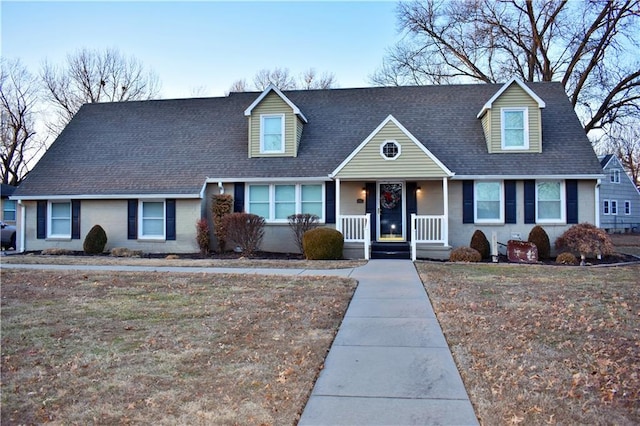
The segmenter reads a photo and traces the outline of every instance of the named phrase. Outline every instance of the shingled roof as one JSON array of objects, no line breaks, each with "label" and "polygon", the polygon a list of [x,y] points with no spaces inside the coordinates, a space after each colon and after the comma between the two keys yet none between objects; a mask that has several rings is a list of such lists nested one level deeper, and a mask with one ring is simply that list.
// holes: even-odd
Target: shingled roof
[{"label": "shingled roof", "polygon": [[304,128],[297,158],[248,158],[248,123],[244,112],[261,93],[232,93],[228,97],[85,104],[63,131],[13,195],[18,198],[55,196],[110,197],[162,194],[187,197],[199,194],[207,178],[229,181],[242,181],[247,179],[308,178],[325,179],[390,113],[457,177],[472,176],[582,176],[602,174],[601,166],[560,83],[528,83],[529,87],[547,104],[542,113],[543,152],[539,154],[523,153],[489,154],[477,113],[502,86],[488,84],[289,91],[283,92],[304,114],[308,121]]}]

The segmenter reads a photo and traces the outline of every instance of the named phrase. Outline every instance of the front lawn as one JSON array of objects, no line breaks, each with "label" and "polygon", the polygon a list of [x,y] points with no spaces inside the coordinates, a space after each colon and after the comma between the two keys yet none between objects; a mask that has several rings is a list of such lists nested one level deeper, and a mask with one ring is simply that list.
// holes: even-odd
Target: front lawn
[{"label": "front lawn", "polygon": [[418,262],[417,267],[454,356],[479,419],[483,425],[512,424],[640,424],[640,266],[608,267],[576,267],[498,264],[462,264]]},{"label": "front lawn", "polygon": [[63,272],[1,269],[2,289],[2,424],[39,424],[53,421],[64,424],[294,424],[302,411],[355,287],[353,280],[330,277],[292,277],[247,275]]}]

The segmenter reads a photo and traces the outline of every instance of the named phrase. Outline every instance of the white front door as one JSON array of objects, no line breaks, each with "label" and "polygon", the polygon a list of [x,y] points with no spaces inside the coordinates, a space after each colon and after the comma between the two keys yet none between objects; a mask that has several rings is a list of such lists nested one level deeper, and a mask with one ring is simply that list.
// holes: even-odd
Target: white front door
[{"label": "white front door", "polygon": [[403,182],[384,182],[378,184],[377,192],[378,200],[377,241],[406,241],[405,220],[405,186]]}]

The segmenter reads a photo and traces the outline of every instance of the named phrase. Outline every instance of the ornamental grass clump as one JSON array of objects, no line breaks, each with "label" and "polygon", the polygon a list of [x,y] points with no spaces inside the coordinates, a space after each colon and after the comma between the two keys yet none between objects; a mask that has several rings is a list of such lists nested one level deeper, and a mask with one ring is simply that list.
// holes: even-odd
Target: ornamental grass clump
[{"label": "ornamental grass clump", "polygon": [[87,234],[83,243],[83,249],[85,253],[93,255],[98,254],[102,254],[106,246],[107,240],[107,236],[105,230],[99,225],[94,225]]},{"label": "ornamental grass clump", "polygon": [[614,246],[609,236],[604,230],[600,229],[589,223],[581,223],[573,226],[556,239],[555,243],[556,249],[560,252],[570,252],[580,255],[581,259],[581,264],[584,264],[584,260],[590,256],[607,256],[614,253]]},{"label": "ornamental grass clump", "polygon": [[528,238],[528,242],[535,244],[538,250],[538,259],[548,259],[550,256],[550,241],[548,235],[544,229],[539,225],[535,225],[532,229],[529,234]]},{"label": "ornamental grass clump", "polygon": [[306,259],[311,260],[337,260],[342,259],[343,255],[344,242],[344,238],[342,233],[334,229],[328,228],[317,228],[307,231],[303,236],[303,247]]},{"label": "ornamental grass clump", "polygon": [[570,265],[577,265],[578,263],[577,259],[573,254],[568,252],[563,252],[565,253],[560,253],[556,258],[556,262],[557,264]]},{"label": "ornamental grass clump", "polygon": [[482,256],[479,251],[473,248],[469,247],[458,247],[451,251],[449,260],[452,262],[479,262],[482,260]]},{"label": "ornamental grass clump", "polygon": [[480,230],[476,230],[472,236],[470,244],[470,248],[474,249],[481,254],[481,259],[489,259],[491,254],[490,251],[490,245],[488,240],[485,234]]}]

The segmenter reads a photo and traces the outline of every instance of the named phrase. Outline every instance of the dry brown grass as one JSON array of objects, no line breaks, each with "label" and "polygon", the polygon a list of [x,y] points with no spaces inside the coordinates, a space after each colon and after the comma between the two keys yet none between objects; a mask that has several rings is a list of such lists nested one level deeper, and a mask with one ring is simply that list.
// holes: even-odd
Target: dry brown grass
[{"label": "dry brown grass", "polygon": [[417,266],[459,368],[477,414],[484,425],[511,424],[640,424],[640,266],[608,267],[581,267],[492,264],[468,265],[418,262]]},{"label": "dry brown grass", "polygon": [[191,259],[171,257],[165,258],[148,258],[100,256],[49,255],[31,254],[24,255],[14,255],[2,257],[2,263],[13,264],[49,264],[72,265],[111,265],[182,267],[214,267],[237,268],[277,268],[310,269],[318,270],[323,269],[338,269],[358,267],[363,265],[367,262],[363,260],[333,260],[329,261],[289,259],[284,258],[262,259],[243,258],[233,259],[217,259],[213,258],[197,259]]},{"label": "dry brown grass", "polygon": [[294,424],[303,408],[354,290],[355,282],[338,278],[190,274],[61,272],[2,269],[2,424],[217,424]]}]

